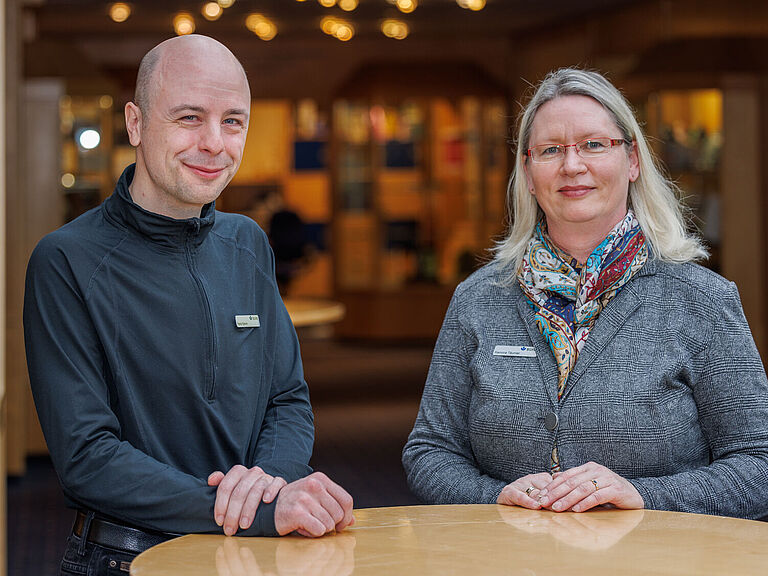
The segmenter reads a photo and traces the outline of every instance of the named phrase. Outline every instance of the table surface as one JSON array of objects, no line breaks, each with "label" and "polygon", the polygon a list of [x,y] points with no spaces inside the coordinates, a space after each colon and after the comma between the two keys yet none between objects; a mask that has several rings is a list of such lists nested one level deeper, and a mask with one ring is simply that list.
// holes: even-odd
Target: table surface
[{"label": "table surface", "polygon": [[212,535],[188,535],[152,548],[135,558],[130,571],[131,576],[232,576],[311,575],[336,576],[397,574],[440,575],[451,574],[531,576],[577,574],[592,576],[623,574],[727,575],[768,574],[768,523],[711,516],[643,510],[626,511],[601,509],[583,513],[557,513],[494,505],[455,505],[356,509],[354,527],[316,540],[293,535],[281,538],[249,538]]},{"label": "table surface", "polygon": [[290,317],[295,327],[305,327],[329,324],[342,320],[346,312],[345,307],[342,303],[329,300],[310,298],[302,298],[286,297],[283,300]]}]

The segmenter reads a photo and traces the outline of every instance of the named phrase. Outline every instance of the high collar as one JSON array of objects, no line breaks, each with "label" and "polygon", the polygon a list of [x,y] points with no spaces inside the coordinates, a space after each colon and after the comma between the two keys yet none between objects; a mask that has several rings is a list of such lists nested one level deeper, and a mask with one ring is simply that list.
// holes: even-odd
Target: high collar
[{"label": "high collar", "polygon": [[103,205],[109,217],[122,226],[131,228],[152,242],[167,248],[180,249],[187,247],[196,248],[203,242],[213,226],[215,217],[215,202],[204,205],[201,211],[201,216],[185,219],[175,219],[148,211],[134,202],[130,194],[129,187],[133,179],[135,171],[135,164],[131,164],[123,172],[117,183],[113,194],[105,200]]}]

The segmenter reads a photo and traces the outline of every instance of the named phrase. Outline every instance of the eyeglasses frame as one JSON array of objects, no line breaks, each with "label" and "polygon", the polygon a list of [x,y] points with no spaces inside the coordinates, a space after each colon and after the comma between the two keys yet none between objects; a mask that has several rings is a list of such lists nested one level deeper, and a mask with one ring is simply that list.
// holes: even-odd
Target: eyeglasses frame
[{"label": "eyeglasses frame", "polygon": [[[615,146],[625,144],[630,145],[632,142],[622,138],[596,137],[592,137],[583,139],[575,143],[564,145],[555,144],[555,146],[562,147],[563,149],[563,159],[565,158],[566,150],[571,147],[575,147],[576,154],[583,159],[585,158],[580,154],[579,154],[577,146],[584,142],[592,140],[603,140],[601,139],[610,140],[611,145],[609,149],[613,149]],[[541,146],[551,146],[551,144],[544,144],[537,146],[531,147],[526,150],[526,157],[530,158],[532,163],[541,164],[551,163],[551,161],[540,162],[533,160],[532,149]]]}]

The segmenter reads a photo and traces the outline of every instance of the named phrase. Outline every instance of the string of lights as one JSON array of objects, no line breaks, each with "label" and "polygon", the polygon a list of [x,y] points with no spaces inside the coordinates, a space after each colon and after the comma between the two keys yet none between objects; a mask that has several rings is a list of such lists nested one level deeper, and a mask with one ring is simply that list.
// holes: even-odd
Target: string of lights
[{"label": "string of lights", "polygon": [[[318,4],[326,8],[338,7],[343,11],[349,13],[350,17],[325,16],[320,20],[319,27],[322,32],[344,42],[351,40],[356,34],[355,25],[351,17],[360,4],[360,0],[316,0]],[[246,15],[244,22],[246,28],[263,41],[269,41],[275,38],[279,31],[278,24],[266,14],[253,12]],[[406,20],[399,18],[385,18],[380,23],[379,30],[385,37],[397,40],[404,40],[410,35],[410,28]],[[233,6],[237,0],[218,0],[205,2],[200,9],[200,15],[206,20],[212,22],[220,19],[226,9]],[[196,30],[195,13],[186,9],[173,15],[172,26],[177,35],[191,34]],[[131,16],[133,9],[129,2],[116,2],[109,5],[109,17],[118,24],[127,21]],[[418,8],[420,0],[378,0],[395,7],[404,15],[410,14]],[[479,11],[485,8],[486,0],[455,0],[456,4],[462,8],[472,11]],[[294,0],[300,3],[313,1],[311,0]]]}]

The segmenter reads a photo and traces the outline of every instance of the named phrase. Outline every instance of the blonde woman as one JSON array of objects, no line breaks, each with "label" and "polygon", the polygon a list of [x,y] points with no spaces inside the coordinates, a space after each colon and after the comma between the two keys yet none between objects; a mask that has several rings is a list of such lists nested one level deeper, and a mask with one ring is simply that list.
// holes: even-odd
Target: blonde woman
[{"label": "blonde woman", "polygon": [[506,240],[497,247],[496,258],[461,284],[455,292],[438,339],[416,423],[404,449],[403,461],[411,490],[427,503],[494,503],[579,512],[605,505],[629,509],[651,508],[754,518],[768,515],[768,383],[734,284],[695,263],[707,255],[698,238],[688,232],[673,186],[661,174],[632,111],[620,92],[599,73],[563,68],[548,75],[538,87],[521,117],[515,167],[509,190],[513,224]]}]

